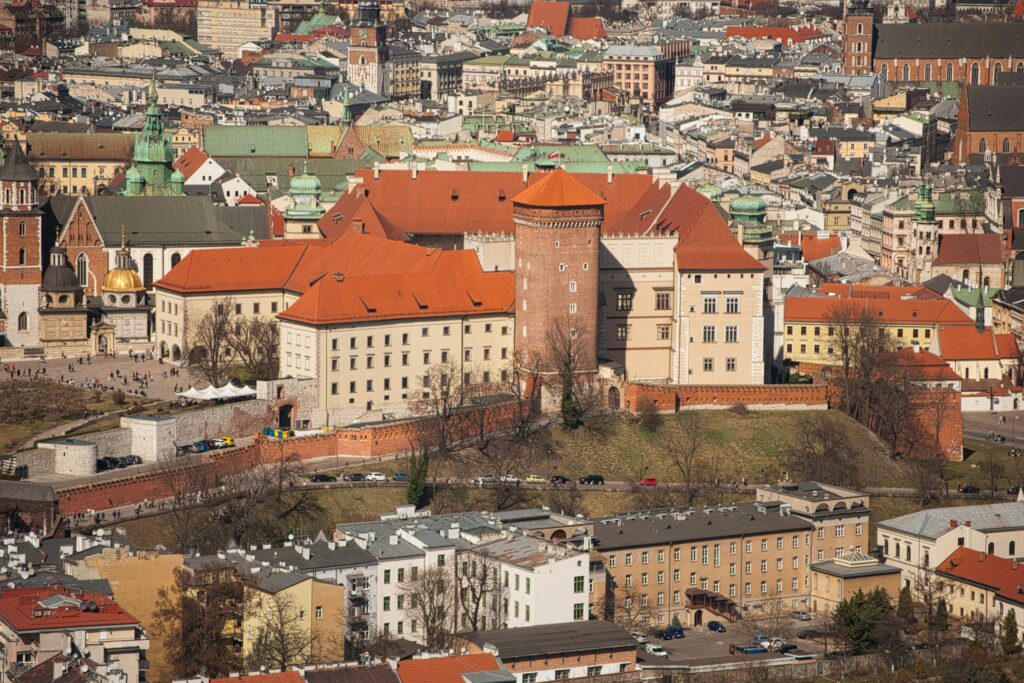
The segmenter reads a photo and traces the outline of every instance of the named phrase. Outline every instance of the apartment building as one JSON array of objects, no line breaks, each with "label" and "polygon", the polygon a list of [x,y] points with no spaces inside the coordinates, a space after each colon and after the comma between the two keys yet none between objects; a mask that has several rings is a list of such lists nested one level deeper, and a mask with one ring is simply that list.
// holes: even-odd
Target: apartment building
[{"label": "apartment building", "polygon": [[655,46],[645,45],[613,45],[605,51],[604,68],[613,74],[614,85],[632,96],[640,99],[646,107],[651,108],[661,105],[671,97],[674,89],[674,71],[675,59],[667,56]]},{"label": "apartment building", "polygon": [[200,43],[218,51],[231,58],[237,58],[239,48],[242,44],[253,41],[268,40],[272,38],[275,30],[276,14],[275,6],[267,3],[252,2],[248,0],[199,0],[197,7],[197,38]]},{"label": "apartment building", "polygon": [[924,510],[879,522],[876,528],[876,545],[880,547],[883,561],[902,570],[902,583],[916,592],[923,582],[933,578],[933,571],[959,548],[965,548],[996,557],[1018,559],[1024,551],[1024,502],[1014,502],[952,507]]},{"label": "apartment building", "polygon": [[105,188],[114,177],[128,168],[131,164],[134,147],[134,136],[123,133],[28,133],[26,146],[28,160],[40,177],[40,189],[50,194],[95,195]]},{"label": "apartment building", "polygon": [[756,502],[710,508],[660,510],[601,520],[595,524],[594,546],[602,556],[609,576],[604,603],[606,615],[612,617],[617,609],[627,609],[638,599],[655,624],[666,625],[677,617],[685,625],[698,626],[715,617],[734,620],[763,609],[769,601],[779,600],[792,609],[810,608],[811,563],[866,550],[868,498],[865,494],[811,482],[758,488]]},{"label": "apartment building", "polygon": [[0,656],[3,668],[3,680],[9,681],[21,676],[38,665],[53,667],[52,672],[45,672],[46,680],[55,680],[60,676],[59,669],[74,669],[77,676],[81,667],[102,679],[136,683],[145,680],[146,653],[149,648],[149,640],[138,619],[123,609],[108,596],[56,585],[52,587],[6,588],[0,596]]},{"label": "apartment building", "polygon": [[[506,628],[577,621],[589,619],[588,555],[565,545],[545,540],[542,534],[523,535],[494,515],[467,513],[432,516],[429,510],[416,511],[412,506],[400,506],[394,514],[383,515],[380,521],[337,525],[334,538],[359,545],[376,559],[374,608],[376,632],[418,641],[422,636],[422,626],[415,602],[415,582],[422,572],[438,568],[449,572],[456,591],[449,617],[454,628],[470,628],[472,618],[477,618],[477,628]],[[531,522],[545,526],[537,515],[530,515]]]}]

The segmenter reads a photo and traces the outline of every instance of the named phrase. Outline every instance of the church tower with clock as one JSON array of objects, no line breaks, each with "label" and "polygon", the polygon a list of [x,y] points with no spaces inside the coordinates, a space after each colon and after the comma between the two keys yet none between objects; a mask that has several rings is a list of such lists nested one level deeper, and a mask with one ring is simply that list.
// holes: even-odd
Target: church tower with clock
[{"label": "church tower with clock", "polygon": [[361,0],[358,5],[357,17],[351,28],[351,35],[348,56],[348,81],[382,96],[388,96],[388,86],[386,72],[386,63],[388,59],[388,51],[385,26],[381,21],[381,12],[378,0]]}]

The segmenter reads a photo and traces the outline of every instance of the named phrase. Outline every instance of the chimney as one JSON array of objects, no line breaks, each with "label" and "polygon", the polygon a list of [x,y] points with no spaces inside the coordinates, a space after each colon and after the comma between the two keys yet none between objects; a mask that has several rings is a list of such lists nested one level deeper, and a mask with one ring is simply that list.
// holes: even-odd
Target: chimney
[{"label": "chimney", "polygon": [[972,522],[969,520],[968,520],[964,522],[964,526],[968,528],[969,528],[972,526]]},{"label": "chimney", "polygon": [[528,164],[524,163],[522,166],[522,181],[524,184],[528,182],[529,170]]},{"label": "chimney", "polygon": [[612,164],[607,164],[607,183],[610,185],[613,181],[613,168]]},{"label": "chimney", "polygon": [[392,545],[397,545],[398,543],[398,536],[397,534],[393,534],[389,536],[389,544]]},{"label": "chimney", "polygon": [[979,555],[979,562],[982,563],[986,560],[988,555],[984,552]]},{"label": "chimney", "polygon": [[412,180],[416,180],[417,179],[418,171],[418,164],[414,163],[412,166],[411,172],[411,176]]},{"label": "chimney", "polygon": [[379,162],[375,162],[374,164],[374,168],[373,175],[375,180],[379,179],[380,175],[380,166]]},{"label": "chimney", "polygon": [[952,518],[949,522],[949,526],[952,530],[953,529],[957,528],[958,524],[957,520],[953,519]]}]

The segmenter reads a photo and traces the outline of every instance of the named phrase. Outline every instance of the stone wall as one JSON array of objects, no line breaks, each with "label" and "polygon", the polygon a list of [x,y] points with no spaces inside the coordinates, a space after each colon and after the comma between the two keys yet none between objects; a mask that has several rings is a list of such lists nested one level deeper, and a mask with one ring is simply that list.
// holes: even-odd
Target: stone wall
[{"label": "stone wall", "polygon": [[132,431],[124,428],[122,422],[122,427],[106,431],[84,434],[76,438],[95,444],[97,448],[98,457],[127,455],[133,454]]},{"label": "stone wall", "polygon": [[58,474],[77,476],[88,476],[96,473],[97,447],[93,442],[76,439],[61,438],[39,442],[39,448],[52,450],[54,454],[54,472]]}]

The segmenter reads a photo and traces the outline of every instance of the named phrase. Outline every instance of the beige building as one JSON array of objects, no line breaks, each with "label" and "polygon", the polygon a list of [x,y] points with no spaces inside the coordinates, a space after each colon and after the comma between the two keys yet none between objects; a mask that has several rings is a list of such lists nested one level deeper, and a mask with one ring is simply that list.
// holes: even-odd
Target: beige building
[{"label": "beige building", "polygon": [[866,594],[878,588],[884,589],[894,603],[897,598],[901,585],[899,569],[881,563],[875,558],[860,552],[851,552],[832,560],[816,563],[811,566],[811,612],[829,613],[840,603],[849,599],[859,591]]},{"label": "beige building", "polygon": [[275,7],[267,3],[253,3],[246,0],[199,0],[197,8],[197,38],[200,43],[216,50],[231,58],[237,58],[239,46],[250,41],[268,40],[273,37],[275,26]]},{"label": "beige building", "polygon": [[758,487],[756,502],[694,510],[661,510],[606,519],[594,524],[595,546],[609,575],[604,600],[606,616],[613,616],[616,609],[633,609],[632,601],[640,601],[639,607],[649,611],[654,624],[666,625],[677,616],[684,625],[695,626],[716,618],[735,620],[746,614],[756,615],[772,601],[780,600],[788,609],[810,609],[811,564],[866,550],[868,527],[868,497],[858,492],[812,482]]},{"label": "beige building", "polygon": [[128,168],[131,163],[134,147],[134,135],[123,133],[63,133],[58,135],[45,133],[27,133],[27,154],[29,161],[40,175],[40,188],[48,193],[78,194],[95,195],[105,188],[114,176]]}]

